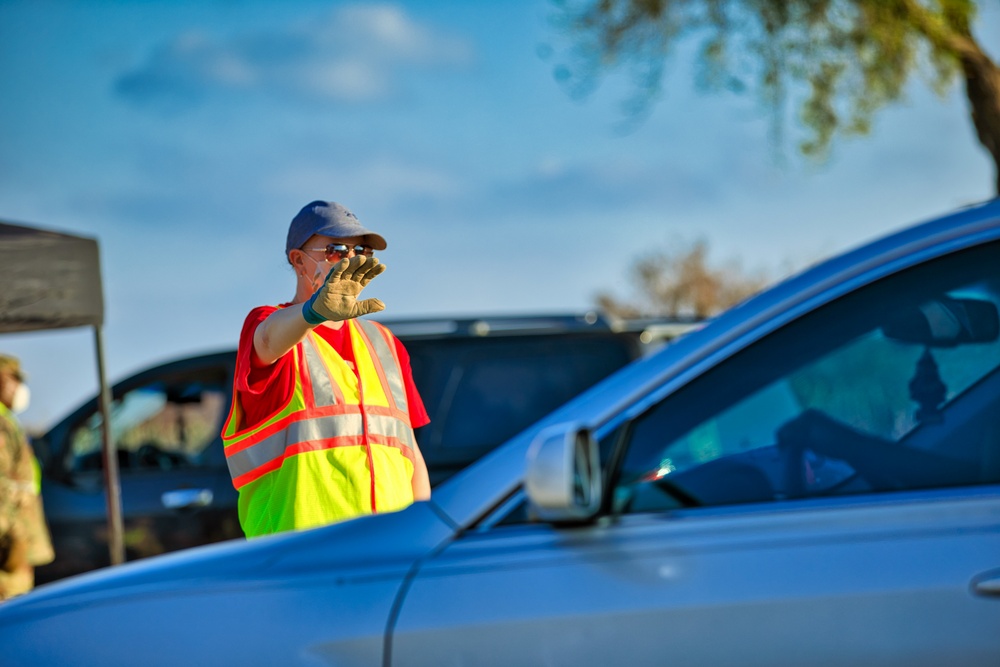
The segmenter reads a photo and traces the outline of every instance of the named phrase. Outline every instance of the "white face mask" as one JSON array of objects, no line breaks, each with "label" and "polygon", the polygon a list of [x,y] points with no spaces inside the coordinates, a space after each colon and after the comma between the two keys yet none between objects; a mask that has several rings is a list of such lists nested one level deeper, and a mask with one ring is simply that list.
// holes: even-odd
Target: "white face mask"
[{"label": "white face mask", "polygon": [[302,255],[314,262],[317,265],[312,278],[312,291],[314,292],[321,288],[334,265],[325,259],[320,261],[314,259],[308,255]]},{"label": "white face mask", "polygon": [[13,394],[11,406],[10,408],[13,413],[18,414],[22,413],[27,410],[30,402],[30,391],[26,384],[22,383],[19,383]]}]

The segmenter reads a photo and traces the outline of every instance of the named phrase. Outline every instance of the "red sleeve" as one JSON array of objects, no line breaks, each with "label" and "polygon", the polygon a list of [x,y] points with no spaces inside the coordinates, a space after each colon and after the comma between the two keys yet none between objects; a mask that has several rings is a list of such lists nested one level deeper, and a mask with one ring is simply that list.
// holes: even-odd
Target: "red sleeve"
[{"label": "red sleeve", "polygon": [[235,374],[235,386],[244,415],[244,423],[241,428],[251,427],[263,421],[286,404],[294,389],[294,364],[291,354],[286,354],[272,365],[260,366],[255,364],[256,356],[254,349],[253,339],[256,329],[269,315],[278,309],[274,306],[261,306],[251,311],[245,321],[241,332],[237,354]]},{"label": "red sleeve", "polygon": [[428,424],[430,419],[412,376],[409,354],[400,340],[393,336],[404,380],[407,396],[407,401],[410,415],[411,427],[415,429]]}]

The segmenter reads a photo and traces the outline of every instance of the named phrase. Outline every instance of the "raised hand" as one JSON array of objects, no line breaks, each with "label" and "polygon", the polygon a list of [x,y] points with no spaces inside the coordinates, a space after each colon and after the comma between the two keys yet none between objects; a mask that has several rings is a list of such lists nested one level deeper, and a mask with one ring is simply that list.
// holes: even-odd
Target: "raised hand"
[{"label": "raised hand", "polygon": [[313,294],[311,298],[304,303],[302,310],[303,316],[309,324],[315,325],[328,320],[339,321],[354,318],[383,310],[385,306],[379,299],[367,299],[358,301],[357,297],[369,282],[384,271],[386,267],[375,258],[357,255],[339,261],[330,271],[322,287]]}]

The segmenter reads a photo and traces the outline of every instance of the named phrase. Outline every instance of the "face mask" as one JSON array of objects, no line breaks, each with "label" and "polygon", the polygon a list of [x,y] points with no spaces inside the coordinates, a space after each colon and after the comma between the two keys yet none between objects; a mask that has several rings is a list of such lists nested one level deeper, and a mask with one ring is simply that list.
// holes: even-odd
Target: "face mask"
[{"label": "face mask", "polygon": [[27,410],[30,402],[30,389],[23,383],[19,383],[13,394],[11,408],[12,413],[19,414]]},{"label": "face mask", "polygon": [[312,291],[314,292],[320,288],[325,282],[327,276],[334,265],[326,260],[318,261],[307,255],[303,256],[314,262],[316,266],[312,280]]}]

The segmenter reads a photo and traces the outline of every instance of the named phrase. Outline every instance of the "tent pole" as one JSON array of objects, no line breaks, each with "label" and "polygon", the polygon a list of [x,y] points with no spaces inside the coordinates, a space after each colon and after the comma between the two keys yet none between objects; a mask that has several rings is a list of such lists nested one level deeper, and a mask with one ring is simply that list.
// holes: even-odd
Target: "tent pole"
[{"label": "tent pole", "polygon": [[103,465],[106,494],[108,526],[108,542],[111,566],[121,564],[125,561],[124,552],[122,511],[120,489],[117,450],[113,439],[110,422],[112,395],[106,379],[102,327],[98,323],[95,327],[95,341],[100,391],[100,409],[102,414],[103,454]]}]

